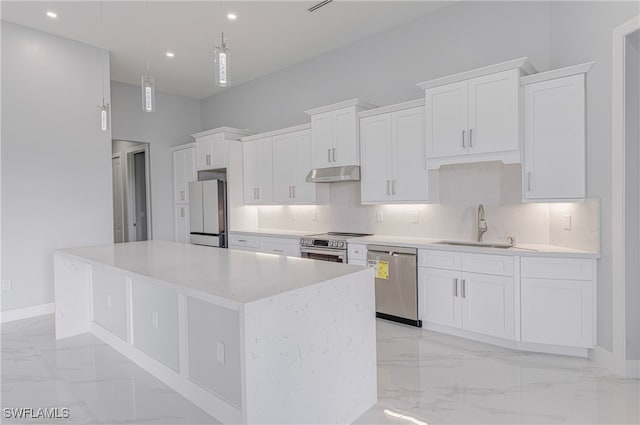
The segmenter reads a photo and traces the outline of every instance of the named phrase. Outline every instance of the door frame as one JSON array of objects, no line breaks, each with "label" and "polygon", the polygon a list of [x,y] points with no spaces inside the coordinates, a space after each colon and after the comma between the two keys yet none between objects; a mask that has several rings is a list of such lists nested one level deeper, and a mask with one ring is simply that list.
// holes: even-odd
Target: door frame
[{"label": "door frame", "polygon": [[[126,196],[125,191],[126,189],[123,184],[121,184],[120,190],[122,198],[121,207],[121,213],[122,225],[121,223],[122,242],[126,242],[126,233],[125,224],[127,221],[125,215],[125,206]],[[112,160],[118,158],[120,159],[120,166],[121,182],[123,183],[126,175],[122,158],[122,154],[119,152],[112,154]],[[115,235],[115,221],[114,224],[114,237]],[[114,177],[112,172],[112,181]],[[113,162],[112,164],[112,171],[113,169]]]},{"label": "door frame", "polygon": [[612,42],[612,181],[612,298],[613,320],[613,353],[601,353],[606,350],[599,349],[600,356],[594,353],[609,368],[619,375],[629,378],[640,378],[640,360],[626,360],[626,322],[625,299],[626,285],[625,242],[625,210],[626,206],[625,191],[626,182],[625,161],[626,140],[625,133],[625,49],[626,37],[632,33],[640,29],[640,14],[613,29]]},{"label": "door frame", "polygon": [[134,154],[143,152],[145,155],[145,179],[146,201],[147,223],[147,240],[153,239],[152,230],[151,197],[150,172],[149,143],[139,142],[137,143],[144,143],[143,146],[126,151],[126,158],[127,170],[126,177],[127,181],[126,183],[127,213],[127,242],[136,241],[135,236],[136,230],[133,224],[135,216],[135,203]]}]

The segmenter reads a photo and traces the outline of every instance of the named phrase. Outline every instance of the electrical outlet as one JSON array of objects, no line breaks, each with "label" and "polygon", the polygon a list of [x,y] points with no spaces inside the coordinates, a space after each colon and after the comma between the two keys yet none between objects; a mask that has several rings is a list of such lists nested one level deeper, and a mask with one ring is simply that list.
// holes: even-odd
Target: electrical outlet
[{"label": "electrical outlet", "polygon": [[217,342],[217,361],[223,364],[225,363],[225,347],[224,343],[220,342]]},{"label": "electrical outlet", "polygon": [[1,285],[2,292],[10,291],[12,288],[12,281],[10,280],[2,280]]},{"label": "electrical outlet", "polygon": [[564,215],[563,220],[563,226],[564,230],[570,231],[572,226],[571,219],[571,215]]},{"label": "electrical outlet", "polygon": [[418,211],[412,211],[410,214],[411,223],[415,224],[419,224]]},{"label": "electrical outlet", "polygon": [[383,222],[384,220],[383,212],[381,211],[377,211],[376,214],[376,221],[379,222]]}]

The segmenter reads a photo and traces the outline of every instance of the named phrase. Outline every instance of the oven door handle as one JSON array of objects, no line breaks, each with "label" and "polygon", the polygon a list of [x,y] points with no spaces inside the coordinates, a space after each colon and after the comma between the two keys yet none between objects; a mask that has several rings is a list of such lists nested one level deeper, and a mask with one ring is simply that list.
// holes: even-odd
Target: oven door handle
[{"label": "oven door handle", "polygon": [[343,250],[326,249],[316,248],[308,248],[304,247],[302,248],[301,249],[301,253],[319,254],[324,255],[332,255],[339,258],[344,258],[345,254]]}]

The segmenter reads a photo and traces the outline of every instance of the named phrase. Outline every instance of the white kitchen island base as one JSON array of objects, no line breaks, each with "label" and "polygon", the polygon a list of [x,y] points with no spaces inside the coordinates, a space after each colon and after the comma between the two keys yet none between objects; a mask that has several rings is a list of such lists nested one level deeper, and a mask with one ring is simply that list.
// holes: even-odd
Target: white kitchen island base
[{"label": "white kitchen island base", "polygon": [[56,335],[58,339],[87,332],[91,332],[223,423],[350,423],[375,404],[377,398],[374,283],[373,271],[359,267],[309,260],[156,241],[56,251],[55,259]]}]

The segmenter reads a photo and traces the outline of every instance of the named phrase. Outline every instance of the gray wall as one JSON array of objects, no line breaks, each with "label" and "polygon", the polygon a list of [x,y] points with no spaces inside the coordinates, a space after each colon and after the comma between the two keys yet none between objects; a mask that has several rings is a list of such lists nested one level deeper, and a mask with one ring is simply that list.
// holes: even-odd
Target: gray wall
[{"label": "gray wall", "polygon": [[279,72],[228,90],[203,100],[201,109],[203,128],[229,125],[264,131],[308,121],[304,109],[355,97],[380,105],[417,98],[422,94],[415,86],[416,82],[527,55],[539,71],[595,60],[596,64],[587,77],[588,121],[587,146],[588,198],[602,198],[602,257],[598,265],[598,345],[612,351],[612,318],[611,251],[612,247],[611,212],[611,33],[613,28],[639,13],[638,2],[461,2],[406,24],[317,57]]},{"label": "gray wall", "polygon": [[551,66],[558,67],[589,61],[598,62],[587,75],[587,191],[588,197],[601,198],[601,247],[602,257],[598,264],[597,325],[598,345],[610,351],[613,347],[612,274],[612,208],[611,187],[612,183],[611,114],[611,105],[612,29],[640,13],[639,2],[552,2],[550,11],[551,21]]},{"label": "gray wall", "polygon": [[199,100],[160,92],[156,92],[157,100],[156,112],[152,113],[143,112],[141,108],[141,95],[139,87],[113,81],[111,85],[112,101],[112,130],[114,139],[149,143],[150,159],[152,239],[174,240],[173,219],[173,191],[171,146],[194,141],[189,135],[201,131]]},{"label": "gray wall", "polygon": [[13,289],[2,294],[2,311],[49,303],[53,301],[53,253],[56,248],[112,243],[112,206],[110,158],[111,152],[111,135],[101,131],[98,107],[102,99],[101,65],[104,70],[105,91],[109,102],[109,57],[97,48],[2,21],[2,28],[2,231],[2,280],[11,279]]},{"label": "gray wall", "polygon": [[423,95],[415,84],[424,80],[524,56],[528,56],[537,68],[547,70],[549,65],[549,5],[545,2],[508,2],[494,3],[473,2],[456,4],[405,24],[243,85],[226,90],[202,101],[202,122],[205,129],[226,125],[264,131],[306,122],[310,119],[303,110],[355,97],[380,105],[415,99]]}]

